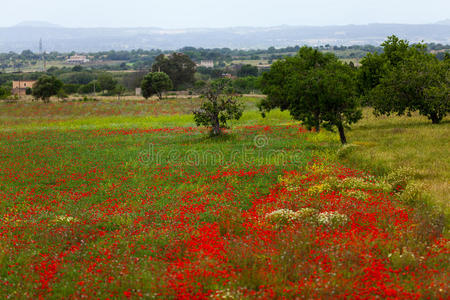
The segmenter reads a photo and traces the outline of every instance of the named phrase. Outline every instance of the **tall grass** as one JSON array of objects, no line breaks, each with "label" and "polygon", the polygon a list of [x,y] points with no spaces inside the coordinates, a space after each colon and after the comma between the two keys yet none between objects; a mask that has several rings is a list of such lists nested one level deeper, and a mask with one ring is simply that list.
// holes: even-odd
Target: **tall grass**
[{"label": "tall grass", "polygon": [[353,145],[340,152],[340,159],[347,165],[367,170],[377,175],[383,175],[400,168],[407,168],[411,170],[412,180],[422,186],[425,191],[429,193],[435,202],[444,207],[446,211],[450,211],[450,122],[449,118],[444,119],[442,124],[435,125],[422,116],[414,113],[411,117],[403,116],[385,116],[375,117],[370,109],[364,109],[364,118],[348,133],[349,141]]}]

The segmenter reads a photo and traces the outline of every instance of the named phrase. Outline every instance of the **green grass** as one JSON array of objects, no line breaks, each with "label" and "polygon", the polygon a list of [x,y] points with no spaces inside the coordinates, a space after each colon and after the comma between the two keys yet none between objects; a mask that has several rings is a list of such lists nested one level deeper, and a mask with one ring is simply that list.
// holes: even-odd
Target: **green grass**
[{"label": "green grass", "polygon": [[350,166],[367,170],[377,175],[383,175],[399,168],[410,168],[413,176],[413,181],[423,185],[425,191],[429,193],[435,202],[443,206],[448,212],[450,207],[450,122],[448,117],[440,124],[434,125],[424,117],[414,113],[413,117],[401,116],[388,116],[375,117],[370,109],[365,109],[363,119],[348,132],[349,143],[356,145],[341,153],[341,161]]},{"label": "green grass", "polygon": [[[0,130],[34,130],[57,129],[61,130],[70,129],[132,128],[141,128],[192,127],[196,126],[191,112],[200,105],[202,100],[197,98],[190,99],[184,98],[169,98],[161,101],[153,100],[118,101],[113,97],[94,102],[69,102],[44,104],[36,102],[0,103]],[[228,123],[231,127],[256,124],[267,125],[287,124],[292,122],[289,112],[276,110],[269,113],[266,118],[262,118],[255,105],[261,100],[254,97],[245,97],[241,100],[246,110],[240,120]]]},{"label": "green grass", "polygon": [[[340,151],[340,160],[347,165],[372,172],[377,175],[383,175],[401,167],[413,168],[413,181],[424,185],[424,189],[429,192],[434,200],[448,210],[450,189],[450,155],[449,150],[450,138],[450,123],[447,117],[441,125],[434,125],[424,117],[415,114],[411,117],[389,116],[375,117],[369,109],[365,109],[363,119],[348,132],[348,141],[355,147],[349,147],[344,151]],[[201,99],[171,98],[160,101],[117,101],[114,96],[97,102],[73,102],[44,104],[40,103],[0,103],[0,131],[37,130],[100,129],[107,128],[115,129],[185,127],[196,127],[191,112],[201,103]],[[287,112],[274,110],[263,119],[255,106],[261,99],[253,97],[246,97],[242,100],[247,109],[239,121],[229,122],[232,128],[250,125],[285,125],[295,123]],[[339,147],[338,134],[323,132],[310,135],[311,141],[333,156]]]},{"label": "green grass", "polygon": [[[35,120],[11,126],[2,126],[1,130],[39,130],[56,129],[60,130],[77,129],[95,129],[110,128],[114,129],[121,128],[125,129],[138,128],[156,128],[179,127],[196,127],[192,114],[181,114],[179,115],[140,116],[109,116],[99,117],[95,116],[89,117],[79,117],[75,119],[57,120],[50,122],[43,120]],[[262,118],[259,112],[253,111],[249,111],[245,112],[239,121],[230,122],[230,127],[249,125],[263,125],[290,124],[295,122],[291,121],[289,113],[276,110],[266,115],[266,118]]]},{"label": "green grass", "polygon": [[[411,118],[375,118],[365,109],[365,118],[348,133],[351,146],[341,147],[337,134],[324,131],[319,133],[303,132],[287,113],[275,109],[263,119],[256,108],[257,99],[247,97],[245,114],[222,137],[210,138],[206,128],[196,129],[189,111],[200,102],[187,99],[170,99],[163,101],[121,101],[0,104],[0,222],[5,233],[0,243],[0,267],[0,279],[11,284],[0,284],[0,294],[9,297],[80,298],[91,295],[100,298],[123,298],[126,291],[148,291],[147,298],[158,292],[170,299],[174,288],[168,285],[178,272],[178,258],[192,259],[192,264],[182,267],[186,274],[194,267],[203,271],[192,275],[208,289],[221,290],[224,284],[208,274],[228,265],[244,270],[230,281],[232,287],[242,287],[257,291],[270,284],[279,289],[279,295],[287,296],[283,285],[288,279],[302,284],[312,277],[312,287],[324,292],[317,297],[331,295],[326,284],[314,278],[331,275],[330,283],[337,278],[313,261],[319,253],[329,255],[350,291],[371,265],[366,259],[385,262],[387,268],[404,264],[414,266],[416,261],[408,256],[402,260],[402,254],[412,249],[420,257],[429,251],[444,227],[437,214],[411,212],[411,225],[387,239],[385,234],[391,234],[391,213],[398,212],[400,222],[408,208],[394,200],[399,209],[368,198],[360,201],[339,196],[334,191],[324,196],[309,194],[309,187],[324,188],[324,182],[316,179],[338,171],[320,163],[307,167],[312,158],[339,159],[348,166],[365,169],[378,175],[384,175],[399,167],[407,166],[415,169],[414,180],[435,183],[441,190],[449,176],[448,136],[449,122],[436,126],[418,115]],[[335,236],[337,244],[333,242],[333,231],[326,230],[316,237],[317,228],[300,225],[293,232],[281,230],[263,240],[269,227],[262,220],[260,225],[247,222],[278,208],[296,209],[307,204],[317,205],[327,211],[336,210],[339,204],[354,215],[355,222],[364,221],[346,234]],[[429,298],[437,298],[446,278],[444,258],[431,259],[424,266],[438,270],[427,275],[433,284]],[[216,240],[224,241],[228,262],[223,263],[203,254],[205,250],[215,252],[217,247],[206,247]],[[284,180],[298,186],[304,184],[308,191],[289,193],[275,184]],[[204,223],[217,224],[219,236],[209,236]],[[290,177],[285,174],[301,170],[313,174]],[[359,189],[356,178],[349,176],[351,189]],[[254,232],[243,233],[256,225],[262,227]],[[279,273],[267,272],[266,265]],[[415,291],[416,286],[406,286],[407,290]],[[421,267],[418,271],[425,273],[429,270]]]}]

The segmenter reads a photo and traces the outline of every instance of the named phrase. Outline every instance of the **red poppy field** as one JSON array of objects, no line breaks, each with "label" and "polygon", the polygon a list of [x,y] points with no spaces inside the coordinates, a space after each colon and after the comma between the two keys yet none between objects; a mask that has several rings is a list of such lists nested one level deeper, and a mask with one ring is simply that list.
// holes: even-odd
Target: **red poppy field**
[{"label": "red poppy field", "polygon": [[0,298],[81,299],[147,298],[154,299],[334,299],[339,298],[362,299],[449,299],[449,241],[441,236],[445,221],[420,207],[408,206],[406,185],[401,171],[381,179],[329,160],[321,145],[312,141],[313,135],[298,125],[268,126],[240,126],[228,131],[226,136],[218,139],[208,139],[206,130],[188,127],[123,129],[0,130]]}]

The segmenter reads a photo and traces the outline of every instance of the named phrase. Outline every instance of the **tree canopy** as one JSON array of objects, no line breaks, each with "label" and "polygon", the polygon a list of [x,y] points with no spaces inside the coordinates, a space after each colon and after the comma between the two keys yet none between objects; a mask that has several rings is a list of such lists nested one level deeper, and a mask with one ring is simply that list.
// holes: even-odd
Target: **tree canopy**
[{"label": "tree canopy", "polygon": [[234,93],[229,79],[219,79],[207,84],[204,88],[202,94],[204,101],[200,108],[194,111],[194,119],[198,127],[199,126],[211,126],[211,135],[216,136],[222,134],[222,128],[227,128],[227,122],[233,119],[238,120],[242,116],[243,106],[238,101],[239,96]]},{"label": "tree canopy", "polygon": [[262,100],[259,107],[263,114],[275,108],[283,110],[289,110],[291,115],[294,119],[299,120],[309,129],[313,127],[319,132],[321,126],[328,130],[332,130],[335,125],[340,133],[341,142],[346,143],[344,128],[349,125],[359,120],[362,116],[356,91],[356,80],[353,68],[341,62],[333,54],[325,54],[309,47],[302,47],[296,56],[283,59],[274,63],[270,71],[263,74],[261,81],[262,92],[267,95],[266,99]]},{"label": "tree canopy", "polygon": [[55,77],[53,76],[43,75],[43,76],[39,78],[35,84],[33,86],[32,95],[37,99],[41,99],[45,102],[49,101],[51,96],[57,95],[63,86],[63,83]]},{"label": "tree canopy", "polygon": [[449,89],[450,77],[449,68],[450,64],[448,58],[441,61],[434,55],[427,52],[426,46],[422,44],[410,45],[407,41],[401,40],[395,36],[390,36],[382,45],[385,51],[381,54],[367,55],[361,62],[362,66],[358,72],[359,91],[366,102],[374,107],[375,114],[388,114],[395,113],[399,115],[406,114],[416,111],[430,119],[435,124],[440,122],[450,110]]},{"label": "tree canopy", "polygon": [[114,91],[115,88],[117,84],[117,82],[110,74],[106,73],[102,73],[98,78],[97,82],[101,91],[106,91],[110,92]]},{"label": "tree canopy", "polygon": [[238,78],[239,77],[258,76],[258,68],[249,64],[246,64],[241,67],[237,73]]},{"label": "tree canopy", "polygon": [[142,90],[142,95],[147,99],[153,95],[157,95],[160,100],[162,99],[163,92],[169,90],[173,87],[172,81],[166,73],[162,72],[151,72],[146,75],[143,79],[141,86]]},{"label": "tree canopy", "polygon": [[196,64],[186,55],[182,53],[174,53],[168,56],[162,54],[156,57],[154,64],[152,66],[152,72],[163,72],[167,74],[171,80],[175,88],[178,89],[182,87],[193,85],[195,81],[194,75],[196,71]]}]

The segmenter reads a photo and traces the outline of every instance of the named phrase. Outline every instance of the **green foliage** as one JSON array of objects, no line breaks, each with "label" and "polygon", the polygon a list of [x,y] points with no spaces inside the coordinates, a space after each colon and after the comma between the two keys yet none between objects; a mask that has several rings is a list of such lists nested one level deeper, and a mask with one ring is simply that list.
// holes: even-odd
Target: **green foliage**
[{"label": "green foliage", "polygon": [[226,127],[227,125],[227,121],[232,119],[239,120],[243,112],[243,106],[238,101],[238,97],[233,92],[230,80],[224,79],[216,80],[208,84],[204,89],[201,97],[205,100],[200,108],[194,111],[194,119],[197,126],[212,126],[211,133],[214,136],[222,134],[221,128]]},{"label": "green foliage", "polygon": [[66,93],[69,94],[73,94],[77,93],[80,88],[81,85],[75,84],[64,84],[63,88]]},{"label": "green foliage", "polygon": [[245,64],[247,65],[243,65],[239,70],[237,74],[238,77],[243,77],[254,76],[254,77],[258,76],[258,68],[249,64]]},{"label": "green foliage", "polygon": [[207,83],[206,82],[206,81],[201,80],[197,80],[194,85],[194,90],[199,91],[203,90],[205,87]]},{"label": "green foliage", "polygon": [[120,97],[126,92],[126,88],[123,86],[119,84],[118,83],[114,89],[114,94],[118,96],[118,100],[120,100]]},{"label": "green foliage", "polygon": [[394,170],[385,176],[384,179],[387,183],[391,184],[391,185],[394,189],[395,190],[401,190],[405,188],[409,180],[413,177],[414,173],[414,170],[410,168],[405,167],[401,167],[399,168]]},{"label": "green foliage", "polygon": [[83,69],[83,67],[79,65],[75,66],[72,68],[73,73],[74,72],[81,72]]},{"label": "green foliage", "polygon": [[375,87],[379,84],[381,79],[386,72],[387,65],[385,58],[381,55],[377,53],[369,53],[360,61],[361,65],[358,71],[358,91],[367,101],[367,94]]},{"label": "green foliage", "polygon": [[[260,83],[263,92],[268,97],[262,101],[260,105],[260,110],[264,113],[278,107],[282,110],[290,110],[296,104],[300,104],[297,108],[300,114],[300,108],[305,108],[305,113],[309,115],[309,111],[314,111],[315,117],[310,119],[304,118],[305,124],[310,127],[315,126],[318,131],[320,124],[319,116],[320,112],[315,96],[307,93],[299,95],[295,95],[296,90],[292,91],[292,82],[296,80],[301,80],[307,76],[308,71],[314,68],[318,68],[328,63],[332,60],[336,60],[335,56],[328,54],[323,54],[318,51],[308,47],[302,47],[295,57],[287,57],[281,60],[276,61],[271,67],[270,71],[263,73]],[[293,101],[300,97],[302,101]]]},{"label": "green foliage", "polygon": [[394,67],[398,66],[402,61],[412,54],[410,47],[407,41],[401,40],[394,35],[388,37],[386,41],[381,45],[383,48],[383,53],[380,54],[376,53],[368,53],[365,57],[361,59],[361,66],[358,71],[358,83],[359,93],[363,96],[365,101],[370,105],[370,99],[367,97],[371,90],[380,84],[381,79],[385,76],[388,71]]},{"label": "green foliage", "polygon": [[63,87],[63,83],[55,77],[53,76],[43,75],[43,76],[39,78],[33,87],[32,93],[35,99],[41,99],[45,102],[49,102],[50,97],[58,94],[58,93],[61,89]]},{"label": "green foliage", "polygon": [[142,95],[147,99],[153,95],[157,95],[160,100],[162,99],[163,92],[170,90],[173,86],[172,81],[166,73],[162,72],[151,72],[145,76],[143,80],[141,85],[142,91]]},{"label": "green foliage", "polygon": [[410,50],[410,47],[408,41],[400,39],[394,35],[388,37],[386,41],[381,44],[383,48],[383,56],[389,64],[395,67],[407,57]]},{"label": "green foliage", "polygon": [[444,61],[440,61],[432,55],[418,49],[414,48],[414,54],[406,58],[388,71],[377,86],[371,91],[370,96],[377,114],[385,114],[396,113],[400,115],[414,111],[419,111],[420,114],[428,117],[435,124],[440,122],[450,110],[450,92],[449,94],[450,80],[449,65]]},{"label": "green foliage", "polygon": [[11,95],[11,94],[10,90],[4,87],[0,86],[0,99],[3,99]]},{"label": "green foliage", "polygon": [[425,202],[426,196],[423,191],[424,191],[425,187],[421,184],[415,183],[416,182],[411,182],[406,185],[406,187],[401,192],[399,196],[399,200],[406,204],[410,206],[418,206],[416,205],[420,203],[420,201]]},{"label": "green foliage", "polygon": [[192,85],[195,81],[194,76],[196,69],[196,64],[186,55],[182,53],[174,53],[168,56],[162,54],[157,57],[156,58],[155,62],[152,66],[152,72],[163,72],[167,74],[170,78],[173,84],[174,88],[178,89],[182,86],[187,86]]},{"label": "green foliage", "polygon": [[233,81],[233,87],[237,92],[242,93],[253,93],[258,90],[259,86],[258,83],[258,78],[253,76],[247,76],[249,77],[238,78],[234,80]]},{"label": "green foliage", "polygon": [[117,84],[117,82],[111,75],[107,73],[104,73],[99,76],[97,81],[98,83],[99,90],[103,91],[112,92],[115,88]]},{"label": "green foliage", "polygon": [[394,252],[389,254],[388,256],[392,264],[395,269],[402,269],[407,267],[411,268],[413,265],[414,267],[418,264],[418,260],[413,253],[406,248],[404,247],[401,251],[399,250],[394,251]]},{"label": "green foliage", "polygon": [[97,81],[91,81],[91,82],[85,85],[81,85],[77,90],[77,93],[82,94],[88,94],[93,93],[96,91],[96,87],[98,90],[98,85]]},{"label": "green foliage", "polygon": [[413,111],[417,111],[421,114],[428,117],[434,123],[439,123],[450,110],[449,86],[450,80],[448,60],[439,61],[436,56],[427,52],[426,46],[422,44],[411,45],[406,41],[395,36],[391,36],[382,44],[384,51],[381,55],[375,54],[369,54],[360,61],[362,65],[358,72],[358,79],[359,91],[366,103],[374,106],[376,114],[386,114],[397,113],[398,115],[409,114]]},{"label": "green foliage", "polygon": [[68,98],[68,96],[64,89],[62,88],[60,89],[59,90],[57,94],[57,97],[60,99],[64,99]]},{"label": "green foliage", "polygon": [[344,127],[356,122],[362,117],[359,107],[359,102],[356,97],[356,83],[354,71],[350,66],[339,62],[333,54],[324,54],[311,48],[303,47],[295,57],[286,58],[275,63],[269,72],[263,74],[261,82],[262,91],[269,96],[260,103],[260,109],[263,113],[277,107],[283,110],[289,110],[294,119],[302,121],[309,128],[314,127],[318,132],[322,124],[328,130],[332,130],[335,125],[339,132],[342,144],[346,143]]},{"label": "green foliage", "polygon": [[73,72],[69,73],[65,73],[58,76],[64,83],[69,84],[87,84],[95,79],[95,75],[93,73],[86,71],[78,71],[74,73]]}]

